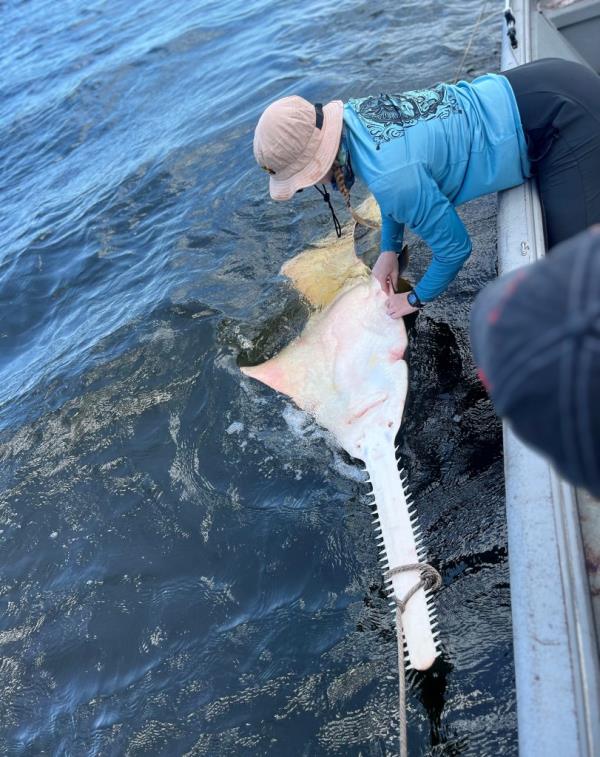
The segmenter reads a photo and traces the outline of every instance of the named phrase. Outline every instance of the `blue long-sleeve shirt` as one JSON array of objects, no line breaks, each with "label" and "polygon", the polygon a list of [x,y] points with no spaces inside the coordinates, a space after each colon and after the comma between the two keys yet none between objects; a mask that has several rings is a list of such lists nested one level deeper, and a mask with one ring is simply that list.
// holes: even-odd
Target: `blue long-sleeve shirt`
[{"label": "blue long-sleeve shirt", "polygon": [[439,84],[430,89],[349,100],[344,107],[344,132],[353,170],[367,185],[379,204],[382,215],[381,250],[401,251],[405,223],[431,247],[432,260],[424,275],[414,289],[423,303],[432,300],[447,288],[471,252],[471,241],[462,222],[456,213],[455,206],[481,195],[521,184],[530,174],[526,144],[514,94],[507,77],[488,73],[469,83],[462,81],[455,85]]}]

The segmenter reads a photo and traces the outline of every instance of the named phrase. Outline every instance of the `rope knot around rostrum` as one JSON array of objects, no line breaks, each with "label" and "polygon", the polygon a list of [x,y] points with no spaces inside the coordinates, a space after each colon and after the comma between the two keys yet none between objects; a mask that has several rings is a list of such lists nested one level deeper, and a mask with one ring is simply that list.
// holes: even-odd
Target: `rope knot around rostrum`
[{"label": "rope knot around rostrum", "polygon": [[435,590],[441,586],[442,581],[441,576],[437,570],[427,563],[413,563],[392,568],[386,572],[386,577],[390,578],[403,572],[416,571],[420,572],[420,579],[405,595],[402,599],[398,598],[394,593],[393,598],[401,613],[405,612],[407,604],[414,594],[422,588],[426,590],[428,589]]}]

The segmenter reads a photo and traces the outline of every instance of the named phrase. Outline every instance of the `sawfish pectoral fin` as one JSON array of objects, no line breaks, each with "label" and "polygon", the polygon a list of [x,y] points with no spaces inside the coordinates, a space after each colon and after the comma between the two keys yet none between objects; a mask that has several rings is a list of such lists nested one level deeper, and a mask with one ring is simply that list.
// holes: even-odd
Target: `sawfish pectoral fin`
[{"label": "sawfish pectoral fin", "polygon": [[263,383],[281,393],[291,396],[292,390],[288,375],[275,358],[255,366],[241,367],[240,370],[247,376]]}]

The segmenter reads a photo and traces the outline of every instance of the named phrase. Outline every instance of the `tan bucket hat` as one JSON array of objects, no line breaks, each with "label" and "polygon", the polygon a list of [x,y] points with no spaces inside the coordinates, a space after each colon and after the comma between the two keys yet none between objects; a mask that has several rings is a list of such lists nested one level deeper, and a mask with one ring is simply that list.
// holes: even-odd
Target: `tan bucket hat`
[{"label": "tan bucket hat", "polygon": [[271,197],[275,200],[288,200],[300,189],[317,183],[330,169],[338,152],[343,124],[343,101],[337,100],[324,105],[311,103],[299,96],[289,96],[273,102],[262,114],[255,129],[253,145],[254,155],[259,166],[270,174],[269,188]]}]

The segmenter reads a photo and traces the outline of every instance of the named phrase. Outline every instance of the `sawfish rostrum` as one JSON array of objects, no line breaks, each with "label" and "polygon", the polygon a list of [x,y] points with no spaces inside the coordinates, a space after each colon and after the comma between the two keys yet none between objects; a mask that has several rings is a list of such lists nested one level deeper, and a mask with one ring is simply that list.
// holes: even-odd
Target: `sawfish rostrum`
[{"label": "sawfish rostrum", "polygon": [[[419,542],[414,507],[409,504],[398,469],[395,453],[395,438],[401,423],[408,383],[408,373],[404,355],[408,343],[403,319],[392,320],[385,311],[386,295],[352,251],[353,261],[346,256],[344,266],[350,272],[338,293],[323,309],[312,315],[301,334],[274,357],[262,364],[240,369],[247,375],[290,397],[299,407],[312,415],[318,423],[330,431],[342,447],[352,456],[364,461],[373,490],[375,527],[383,555],[383,570],[424,561],[424,554]],[[431,666],[437,653],[433,629],[434,608],[428,591],[421,589],[410,600],[403,615],[403,623],[407,656],[412,667],[423,671]],[[319,256],[318,248],[296,258],[297,266],[287,264],[283,271],[298,284],[299,279],[307,279],[306,272]],[[390,590],[401,599],[421,578],[418,570],[411,570],[392,576]],[[352,247],[352,237],[349,233],[344,239]],[[335,266],[335,256],[330,257],[330,265]]]}]

